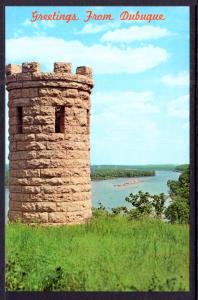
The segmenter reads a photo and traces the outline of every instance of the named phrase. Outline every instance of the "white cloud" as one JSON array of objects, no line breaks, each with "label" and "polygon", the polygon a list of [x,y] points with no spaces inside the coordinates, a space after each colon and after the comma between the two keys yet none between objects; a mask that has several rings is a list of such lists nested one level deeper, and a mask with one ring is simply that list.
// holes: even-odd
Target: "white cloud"
[{"label": "white cloud", "polygon": [[176,117],[184,118],[188,118],[189,116],[189,95],[185,95],[171,101],[167,104],[168,110],[169,115]]},{"label": "white cloud", "polygon": [[100,25],[92,23],[89,23],[84,26],[79,32],[76,33],[78,34],[94,34],[105,31],[112,28],[118,28],[120,25],[120,23],[116,22],[111,22],[113,23],[108,23]]},{"label": "white cloud", "polygon": [[55,27],[55,22],[48,20],[47,21],[43,20],[35,22],[32,22],[28,19],[27,19],[21,24],[24,26],[30,26],[36,29],[39,29],[39,27],[47,28],[51,28]]},{"label": "white cloud", "polygon": [[[75,40],[67,41],[61,38],[49,37],[42,37],[36,36],[26,37],[6,39],[6,59],[7,63],[16,63],[34,60],[40,61],[46,68],[50,69],[52,64],[57,61],[75,62],[76,65],[88,65],[92,67],[95,74],[108,74],[131,73],[139,73],[153,68],[167,60],[168,54],[165,49],[151,45],[134,48],[130,47],[124,48],[125,49],[116,46],[108,45],[95,44],[88,46],[79,41]],[[47,50],[47,56],[46,53],[46,48]]]},{"label": "white cloud", "polygon": [[102,43],[103,42],[125,42],[127,43],[135,41],[142,41],[147,40],[156,39],[168,36],[170,35],[170,32],[165,28],[149,25],[145,25],[143,26],[130,26],[129,28],[117,29],[113,31],[109,31],[104,34],[101,38]]},{"label": "white cloud", "polygon": [[111,92],[99,92],[93,93],[92,97],[93,107],[94,105],[96,112],[98,108],[102,104],[104,111],[108,106],[108,113],[113,114],[113,116],[115,112],[118,112],[118,114],[122,114],[131,116],[132,115],[147,115],[153,113],[158,113],[159,111],[159,106],[155,102],[154,96],[152,92],[143,92],[125,91],[123,92],[119,91]]},{"label": "white cloud", "polygon": [[133,140],[137,139],[138,142],[149,139],[152,135],[152,139],[158,137],[158,130],[156,125],[152,118],[153,114],[159,113],[159,106],[155,101],[153,93],[149,92],[143,92],[125,91],[123,92],[117,91],[113,92],[97,92],[92,95],[92,128],[101,134],[104,139],[119,140],[117,139],[127,140],[131,136],[133,136]]},{"label": "white cloud", "polygon": [[[142,92],[126,91],[122,92],[118,91],[112,92],[98,92],[92,95],[91,133],[91,155],[95,161],[109,163],[135,163],[133,162],[143,163],[148,162],[150,155],[155,151],[160,132],[154,116],[159,110],[156,102],[155,104],[154,95],[150,92]],[[146,146],[146,156],[145,153],[145,144]]]},{"label": "white cloud", "polygon": [[189,73],[186,71],[182,71],[184,72],[181,72],[175,75],[171,74],[166,74],[168,75],[163,76],[161,80],[163,84],[165,84],[167,86],[173,86],[171,87],[180,86],[188,86],[189,84]]},{"label": "white cloud", "polygon": [[28,19],[27,19],[21,24],[26,27],[26,26],[30,26],[36,29],[40,28],[39,27],[37,22],[32,22]]},{"label": "white cloud", "polygon": [[23,33],[22,29],[19,29],[15,31],[13,35],[14,37],[15,38],[20,37],[18,36],[23,35]]}]

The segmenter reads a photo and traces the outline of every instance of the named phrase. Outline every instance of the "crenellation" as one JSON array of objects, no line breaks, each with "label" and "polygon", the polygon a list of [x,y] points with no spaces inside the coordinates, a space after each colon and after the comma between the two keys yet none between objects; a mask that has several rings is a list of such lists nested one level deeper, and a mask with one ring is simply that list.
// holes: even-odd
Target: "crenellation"
[{"label": "crenellation", "polygon": [[84,75],[89,77],[92,78],[92,69],[90,67],[84,66],[79,66],[81,67],[77,67],[76,72],[76,74],[80,75]]},{"label": "crenellation", "polygon": [[8,65],[6,69],[7,79],[7,89],[9,93],[9,128],[10,152],[9,156],[10,162],[10,205],[8,217],[11,221],[19,219],[27,223],[62,224],[84,223],[91,215],[90,153],[89,129],[90,125],[90,94],[93,87],[92,72],[91,68],[83,66],[77,68],[75,75],[71,73],[71,63],[55,62],[53,72],[41,72],[39,63],[35,62],[22,63],[22,66]]},{"label": "crenellation", "polygon": [[25,63],[22,63],[22,72],[25,73],[29,73],[40,72],[40,64],[36,62],[29,62]]},{"label": "crenellation", "polygon": [[22,67],[20,65],[14,64],[8,64],[6,67],[6,75],[7,77],[14,74],[19,73],[23,72],[22,71]]},{"label": "crenellation", "polygon": [[57,62],[55,63],[54,64],[54,72],[57,73],[67,73],[71,74],[71,67],[72,67],[71,63]]}]

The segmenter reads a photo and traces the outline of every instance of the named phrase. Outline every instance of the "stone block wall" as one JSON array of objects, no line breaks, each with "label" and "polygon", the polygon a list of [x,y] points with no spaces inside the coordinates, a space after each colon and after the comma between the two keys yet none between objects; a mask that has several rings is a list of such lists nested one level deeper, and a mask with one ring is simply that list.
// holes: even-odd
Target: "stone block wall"
[{"label": "stone block wall", "polygon": [[92,72],[89,67],[78,67],[75,74],[71,74],[71,63],[54,63],[54,72],[50,73],[41,72],[38,62],[22,63],[22,66],[9,64],[6,68],[6,82],[9,95],[9,135],[10,147],[9,151],[10,171],[10,179],[9,183],[10,195],[9,211],[8,216],[10,221],[19,219],[27,223],[66,224],[75,224],[84,222],[91,217],[91,192],[90,169],[90,94],[93,87]]}]

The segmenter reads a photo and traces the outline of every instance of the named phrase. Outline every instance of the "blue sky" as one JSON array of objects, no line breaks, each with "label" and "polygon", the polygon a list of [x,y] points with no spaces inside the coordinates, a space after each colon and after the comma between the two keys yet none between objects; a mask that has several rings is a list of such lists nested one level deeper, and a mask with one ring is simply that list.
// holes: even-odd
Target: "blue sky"
[{"label": "blue sky", "polygon": [[[189,11],[188,7],[53,7],[6,7],[6,63],[20,63],[28,61],[40,61],[42,71],[53,71],[53,62],[60,61],[71,62],[75,73],[76,66],[87,65],[93,68],[95,85],[92,95],[91,124],[91,164],[146,164],[185,163],[189,162]],[[67,23],[63,21],[44,21],[30,22],[33,10],[43,14],[58,12],[65,14],[76,14],[80,20]],[[119,16],[124,9],[135,14],[138,10],[141,14],[150,13],[158,14],[163,13],[166,19],[162,21],[120,21]],[[105,14],[112,13],[114,21],[95,21],[84,22],[87,10],[91,10],[97,14]]]}]

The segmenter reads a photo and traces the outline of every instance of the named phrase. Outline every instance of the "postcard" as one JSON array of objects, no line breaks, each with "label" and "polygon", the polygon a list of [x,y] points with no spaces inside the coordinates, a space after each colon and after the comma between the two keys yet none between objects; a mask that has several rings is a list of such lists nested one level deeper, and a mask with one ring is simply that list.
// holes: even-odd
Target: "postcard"
[{"label": "postcard", "polygon": [[194,299],[192,237],[194,219],[193,180],[195,173],[192,135],[194,131],[192,113],[194,100],[192,91],[193,85],[190,44],[192,12],[190,6],[43,6],[5,6],[5,201],[5,285],[6,299],[16,299],[25,292],[55,292],[54,297],[60,293],[78,292],[89,297],[97,292],[105,297],[105,292],[119,293],[120,299],[127,291],[129,299],[159,299],[146,297],[151,293],[156,296],[170,294],[170,299]]}]

